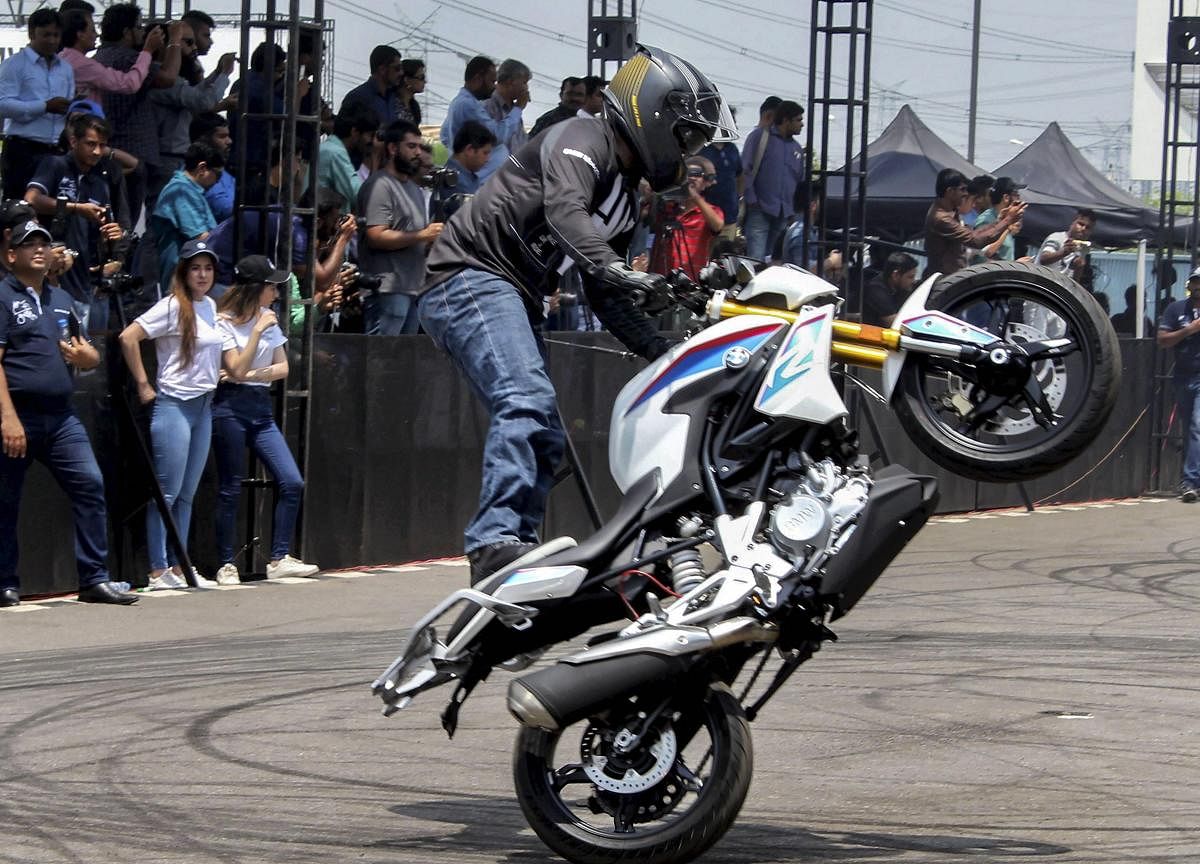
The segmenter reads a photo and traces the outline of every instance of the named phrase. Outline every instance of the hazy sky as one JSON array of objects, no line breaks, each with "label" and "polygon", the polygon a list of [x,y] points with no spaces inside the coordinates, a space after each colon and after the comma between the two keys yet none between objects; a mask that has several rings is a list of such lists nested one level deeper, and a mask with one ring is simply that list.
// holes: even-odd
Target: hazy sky
[{"label": "hazy sky", "polygon": [[[1135,13],[1133,0],[1006,0],[983,0],[976,163],[989,170],[1001,164],[1029,143],[1054,119],[1102,170],[1120,169],[1128,147]],[[334,86],[335,108],[346,90],[365,79],[371,46],[383,42],[395,44],[405,56],[427,57],[426,118],[437,121],[461,85],[464,58],[477,53],[521,59],[535,71],[527,124],[557,102],[558,81],[567,74],[586,74],[586,0],[508,0],[495,6],[476,0],[325,0],[327,16],[336,20]],[[743,130],[755,122],[758,103],[769,94],[807,100],[810,2],[806,0],[643,0],[639,5],[639,40],[681,54],[711,76],[738,111]],[[872,65],[871,138],[907,101],[933,130],[965,155],[967,151],[972,1],[968,0],[876,0]],[[235,11],[234,7],[194,0],[196,6],[215,12]],[[835,62],[836,81],[844,81],[845,69]]]}]

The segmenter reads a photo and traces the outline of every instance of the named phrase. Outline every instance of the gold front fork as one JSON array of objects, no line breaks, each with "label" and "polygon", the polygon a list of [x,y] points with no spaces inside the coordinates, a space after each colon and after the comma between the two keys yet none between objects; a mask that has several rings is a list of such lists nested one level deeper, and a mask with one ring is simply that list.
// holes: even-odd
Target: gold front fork
[{"label": "gold front fork", "polygon": [[[853,365],[871,368],[882,368],[889,352],[900,349],[900,331],[835,319],[832,323],[834,338],[831,345],[831,354],[834,359]],[[759,315],[778,318],[794,324],[798,314],[785,310],[739,304],[726,300],[715,310],[721,319],[742,315]]]}]

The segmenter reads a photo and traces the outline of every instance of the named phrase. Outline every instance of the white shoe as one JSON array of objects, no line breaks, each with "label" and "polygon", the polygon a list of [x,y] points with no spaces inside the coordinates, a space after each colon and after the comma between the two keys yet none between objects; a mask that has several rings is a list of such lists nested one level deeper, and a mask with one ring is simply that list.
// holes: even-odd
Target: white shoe
[{"label": "white shoe", "polygon": [[148,591],[169,590],[184,588],[188,587],[186,583],[179,575],[168,569],[159,576],[150,578],[149,583],[144,590]]},{"label": "white shoe", "polygon": [[193,569],[192,573],[195,583],[195,587],[198,589],[210,589],[218,587],[218,582],[212,580],[202,576],[199,571]]},{"label": "white shoe", "polygon": [[236,565],[231,562],[221,566],[216,575],[216,582],[220,585],[233,585],[240,584],[240,575]]},{"label": "white shoe", "polygon": [[315,576],[319,570],[319,566],[300,561],[289,554],[275,563],[268,563],[266,573],[267,579],[272,579],[284,577],[308,577]]}]

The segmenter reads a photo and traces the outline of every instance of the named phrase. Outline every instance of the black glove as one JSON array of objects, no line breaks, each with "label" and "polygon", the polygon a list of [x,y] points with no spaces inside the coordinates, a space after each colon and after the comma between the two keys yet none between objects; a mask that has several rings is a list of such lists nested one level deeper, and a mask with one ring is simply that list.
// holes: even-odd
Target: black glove
[{"label": "black glove", "polygon": [[602,282],[606,287],[626,294],[636,307],[649,315],[654,315],[664,310],[669,305],[670,297],[665,277],[658,274],[638,271],[634,270],[623,262],[614,262],[602,270]]}]

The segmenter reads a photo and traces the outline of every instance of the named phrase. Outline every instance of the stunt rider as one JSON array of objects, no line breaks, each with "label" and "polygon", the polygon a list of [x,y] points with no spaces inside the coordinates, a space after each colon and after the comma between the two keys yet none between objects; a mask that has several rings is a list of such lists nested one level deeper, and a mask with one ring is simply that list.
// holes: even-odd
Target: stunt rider
[{"label": "stunt rider", "polygon": [[643,46],[614,76],[605,93],[605,109],[595,118],[574,118],[552,126],[512,154],[479,192],[455,214],[429,252],[419,315],[424,330],[455,360],[492,418],[485,444],[479,509],[464,531],[473,585],[520,556],[536,543],[554,473],[564,450],[564,437],[538,331],[544,298],[554,293],[559,279],[572,265],[579,269],[590,306],[607,329],[635,353],[652,360],[670,348],[649,317],[635,305],[634,298],[650,298],[643,308],[665,301],[662,277],[632,270],[625,263],[625,249],[639,213],[637,186],[644,177],[657,192],[683,182],[684,159],[712,141],[729,141],[737,137],[733,119],[714,85],[690,63],[659,49]]}]

